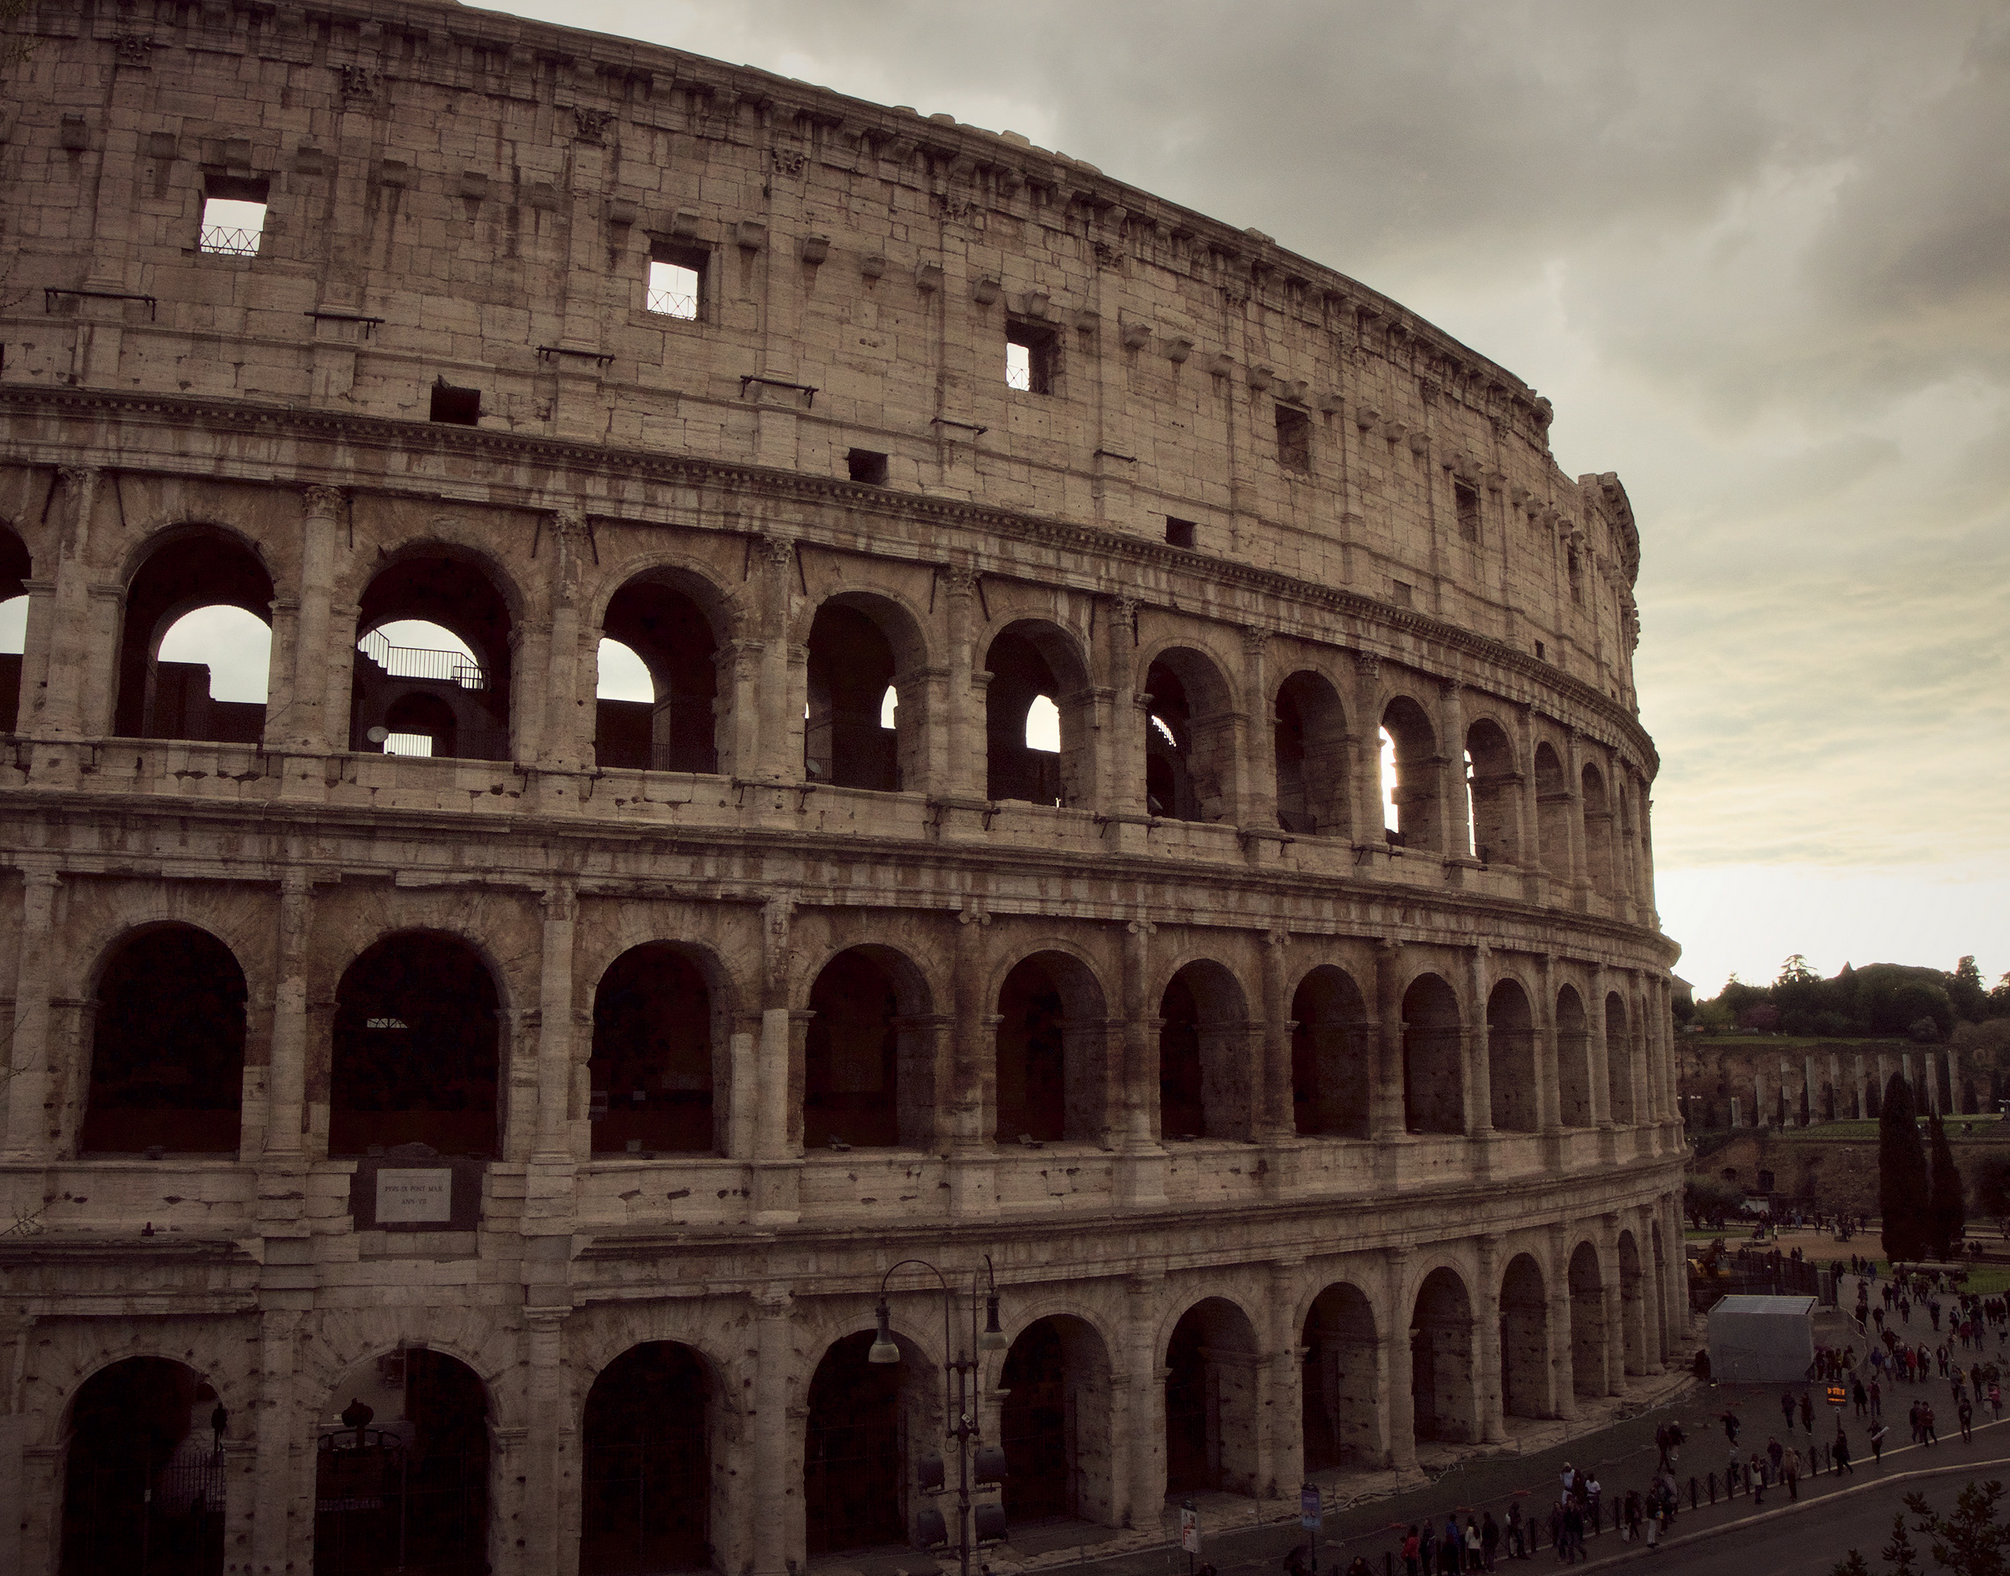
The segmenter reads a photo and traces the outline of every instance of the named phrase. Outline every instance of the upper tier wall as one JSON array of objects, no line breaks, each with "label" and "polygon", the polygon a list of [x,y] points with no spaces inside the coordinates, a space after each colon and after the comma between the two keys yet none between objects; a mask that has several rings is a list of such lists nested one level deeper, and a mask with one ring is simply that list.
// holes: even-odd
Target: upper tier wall
[{"label": "upper tier wall", "polygon": [[[1025,143],[677,52],[445,6],[160,4],[44,4],[0,164],[18,307],[0,317],[6,380],[218,396],[425,420],[439,381],[479,392],[481,425],[845,477],[853,450],[887,457],[886,484],[1165,538],[1190,523],[1198,550],[1415,608],[1545,659],[1631,708],[1638,536],[1616,477],[1565,478],[1545,446],[1550,407],[1518,380],[1375,292],[1290,253]],[[203,199],[261,181],[270,205],[255,257],[200,249]],[[694,262],[704,273],[695,320],[648,310],[650,258]],[[1006,386],[1007,334],[1035,341],[1048,392]]]}]

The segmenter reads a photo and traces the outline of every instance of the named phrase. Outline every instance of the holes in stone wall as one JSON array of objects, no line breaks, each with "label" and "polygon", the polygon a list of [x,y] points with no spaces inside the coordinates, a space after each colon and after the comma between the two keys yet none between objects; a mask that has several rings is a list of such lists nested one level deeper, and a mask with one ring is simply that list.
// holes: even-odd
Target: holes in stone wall
[{"label": "holes in stone wall", "polygon": [[[601,690],[596,703],[596,759],[601,766],[707,773],[719,770],[717,735],[717,645],[710,620],[698,604],[680,588],[653,579],[626,584],[609,603],[603,626]],[[619,697],[607,693],[607,684],[623,654],[627,686]]]},{"label": "holes in stone wall", "polygon": [[1457,522],[1461,537],[1466,541],[1477,543],[1481,535],[1480,498],[1477,488],[1461,482],[1454,482],[1454,498]]},{"label": "holes in stone wall", "polygon": [[19,699],[29,601],[25,583],[32,575],[30,556],[19,535],[0,525],[0,733],[16,731],[20,714]]},{"label": "holes in stone wall", "polygon": [[889,455],[880,452],[854,448],[847,451],[847,467],[849,478],[852,482],[865,485],[884,486],[889,482]]},{"label": "holes in stone wall", "polygon": [[1168,544],[1187,549],[1194,549],[1197,545],[1197,526],[1195,521],[1168,516],[1165,519],[1165,539]]},{"label": "holes in stone wall", "polygon": [[630,1348],[600,1373],[587,1397],[582,1422],[580,1576],[623,1576],[629,1572],[704,1571],[710,1564],[709,1514],[713,1469],[713,1388],[707,1364],[694,1349],[675,1342],[651,1342]]},{"label": "holes in stone wall", "polygon": [[709,253],[703,248],[679,245],[661,240],[652,242],[646,287],[646,307],[649,312],[694,322],[702,316],[706,305],[706,285],[709,268]]}]

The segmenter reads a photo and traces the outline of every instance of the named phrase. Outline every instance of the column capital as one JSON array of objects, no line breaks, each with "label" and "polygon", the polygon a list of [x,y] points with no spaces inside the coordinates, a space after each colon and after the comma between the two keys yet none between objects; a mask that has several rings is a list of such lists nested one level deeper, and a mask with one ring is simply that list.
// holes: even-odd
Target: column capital
[{"label": "column capital", "polygon": [[300,487],[303,511],[309,518],[322,519],[331,519],[338,514],[348,494],[340,487],[318,483],[311,483]]},{"label": "column capital", "polygon": [[1263,656],[1272,636],[1271,631],[1252,627],[1246,627],[1241,630],[1241,642],[1246,655],[1253,658],[1259,658]]},{"label": "column capital", "polygon": [[1357,673],[1361,678],[1369,682],[1374,682],[1378,677],[1382,658],[1378,654],[1367,652],[1354,652],[1352,660]]}]

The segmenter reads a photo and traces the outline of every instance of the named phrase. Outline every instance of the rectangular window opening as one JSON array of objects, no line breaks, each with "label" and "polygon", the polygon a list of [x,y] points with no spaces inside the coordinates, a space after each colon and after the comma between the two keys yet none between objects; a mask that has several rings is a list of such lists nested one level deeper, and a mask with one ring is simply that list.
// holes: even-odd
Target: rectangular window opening
[{"label": "rectangular window opening", "polygon": [[1053,329],[1039,324],[1013,322],[1008,324],[1006,336],[1006,382],[1011,389],[1039,394],[1049,394],[1053,391],[1057,338]]},{"label": "rectangular window opening", "polygon": [[1546,651],[1544,642],[1537,639],[1534,643],[1535,654],[1539,660],[1546,660]]},{"label": "rectangular window opening", "polygon": [[450,386],[441,378],[431,390],[430,422],[474,426],[479,423],[481,391]]},{"label": "rectangular window opening", "polygon": [[1480,538],[1480,507],[1477,489],[1462,483],[1456,483],[1454,487],[1457,518],[1461,535],[1466,541],[1477,542]]},{"label": "rectangular window opening", "polygon": [[652,244],[648,275],[646,307],[650,312],[690,321],[699,319],[704,301],[707,254],[701,249],[675,246],[657,242]]},{"label": "rectangular window opening", "polygon": [[205,191],[199,238],[199,251],[205,254],[250,257],[258,255],[268,207],[269,182],[263,178],[210,175],[205,178]]},{"label": "rectangular window opening", "polygon": [[1393,581],[1394,602],[1400,607],[1409,608],[1414,606],[1414,587],[1406,582]]},{"label": "rectangular window opening", "polygon": [[1196,545],[1196,523],[1190,520],[1167,516],[1165,520],[1165,539],[1170,544],[1182,548],[1193,549]]},{"label": "rectangular window opening", "polygon": [[884,453],[854,448],[848,451],[847,460],[849,479],[855,483],[878,486],[887,486],[889,471],[889,456]]},{"label": "rectangular window opening", "polygon": [[1582,603],[1582,580],[1580,559],[1577,551],[1574,547],[1567,550],[1567,570],[1570,593],[1573,600]]},{"label": "rectangular window opening", "polygon": [[1280,404],[1275,413],[1279,463],[1288,470],[1307,473],[1311,467],[1311,418],[1306,412]]}]

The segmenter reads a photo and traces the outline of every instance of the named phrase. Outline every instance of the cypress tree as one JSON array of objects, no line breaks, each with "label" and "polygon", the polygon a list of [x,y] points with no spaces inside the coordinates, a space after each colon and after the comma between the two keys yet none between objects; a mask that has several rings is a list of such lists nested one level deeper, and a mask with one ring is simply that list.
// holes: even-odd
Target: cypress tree
[{"label": "cypress tree", "polygon": [[1928,1219],[1931,1193],[1927,1160],[1918,1130],[1911,1088],[1902,1074],[1893,1073],[1885,1089],[1879,1119],[1879,1199],[1882,1244],[1887,1258],[1893,1261],[1915,1261],[1924,1256],[1929,1239]]},{"label": "cypress tree", "polygon": [[1935,1252],[1943,1260],[1956,1258],[1965,1227],[1965,1204],[1962,1180],[1953,1158],[1940,1115],[1934,1114],[1929,1123],[1929,1150],[1931,1167],[1929,1220],[1926,1232]]}]

